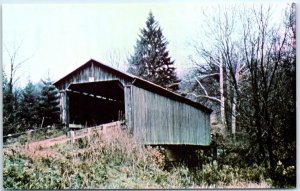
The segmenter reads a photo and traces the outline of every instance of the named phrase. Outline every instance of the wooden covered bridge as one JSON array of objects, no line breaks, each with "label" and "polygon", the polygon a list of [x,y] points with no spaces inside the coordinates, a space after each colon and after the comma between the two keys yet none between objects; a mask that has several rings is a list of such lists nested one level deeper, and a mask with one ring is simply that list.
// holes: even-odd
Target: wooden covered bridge
[{"label": "wooden covered bridge", "polygon": [[119,120],[121,118],[125,119],[127,124],[132,130],[134,136],[142,137],[145,144],[154,145],[197,145],[206,146],[210,144],[210,116],[211,110],[198,103],[192,101],[155,84],[132,75],[120,71],[92,59],[84,64],[53,84],[60,90],[61,121],[66,125],[73,124],[80,124],[88,126],[93,126]]}]

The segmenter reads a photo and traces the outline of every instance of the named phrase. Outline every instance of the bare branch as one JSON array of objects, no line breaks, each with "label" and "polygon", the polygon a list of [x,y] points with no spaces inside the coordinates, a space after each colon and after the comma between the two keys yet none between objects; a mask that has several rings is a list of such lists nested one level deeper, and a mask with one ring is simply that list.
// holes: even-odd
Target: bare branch
[{"label": "bare branch", "polygon": [[212,73],[210,74],[202,75],[198,78],[202,79],[213,76],[218,75],[220,74],[218,73]]},{"label": "bare branch", "polygon": [[196,78],[195,79],[198,83],[205,93],[206,96],[208,96],[208,94],[206,90],[200,81]]},{"label": "bare branch", "polygon": [[167,84],[167,88],[173,87],[180,84],[180,82],[176,83],[172,83],[168,85]]},{"label": "bare branch", "polygon": [[12,83],[14,86],[15,84],[15,83],[26,73],[24,72],[16,78]]},{"label": "bare branch", "polygon": [[22,65],[23,64],[28,61],[28,60],[32,58],[32,56],[24,59],[19,62],[16,62],[19,60],[17,59],[20,49],[21,49],[23,40],[22,41],[17,47],[15,46],[14,45],[14,50],[12,51],[9,50],[6,44],[4,44],[5,49],[9,57],[9,76],[8,85],[11,92],[13,89],[14,84],[18,81],[23,74],[19,75],[21,76],[16,77],[16,74],[19,70]]},{"label": "bare branch", "polygon": [[217,102],[221,103],[221,100],[217,98],[211,96],[205,95],[197,95],[194,93],[188,93],[186,94],[191,95],[197,98],[202,97],[202,98],[206,98]]}]

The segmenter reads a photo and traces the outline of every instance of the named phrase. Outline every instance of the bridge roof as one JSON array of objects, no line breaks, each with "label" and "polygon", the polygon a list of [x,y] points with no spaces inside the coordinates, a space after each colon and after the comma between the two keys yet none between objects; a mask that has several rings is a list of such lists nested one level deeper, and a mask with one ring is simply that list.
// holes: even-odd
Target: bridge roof
[{"label": "bridge roof", "polygon": [[[131,82],[131,84],[145,89],[152,92],[168,97],[174,100],[182,102],[202,110],[203,111],[210,114],[212,110],[199,103],[193,101],[187,98],[186,98],[179,94],[171,91],[167,89],[149,81],[143,79],[128,73],[127,73],[106,65],[93,59],[90,59],[90,60],[76,69],[60,79],[54,83],[55,86],[59,86],[74,75],[74,74],[83,69],[90,66],[92,64],[104,69],[109,72],[113,73],[114,75],[119,76],[125,79],[130,82]],[[81,85],[72,85],[72,87],[74,87],[82,89],[94,89],[93,86],[100,82],[86,82]],[[85,87],[82,86],[87,86]]]}]

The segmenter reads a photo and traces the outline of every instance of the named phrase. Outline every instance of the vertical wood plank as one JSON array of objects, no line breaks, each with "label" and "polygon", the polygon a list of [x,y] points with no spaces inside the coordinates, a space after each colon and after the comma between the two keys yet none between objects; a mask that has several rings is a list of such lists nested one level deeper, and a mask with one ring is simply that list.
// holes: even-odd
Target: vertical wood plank
[{"label": "vertical wood plank", "polygon": [[132,105],[134,108],[133,116],[134,126],[137,130],[135,132],[136,135],[141,134],[142,132],[146,133],[146,143],[151,144],[185,144],[204,145],[208,145],[210,140],[209,138],[210,132],[209,122],[207,122],[207,118],[209,115],[198,109],[191,106],[154,93],[132,85],[132,91],[133,93],[132,98],[134,103]]},{"label": "vertical wood plank", "polygon": [[65,111],[65,123],[68,128],[69,124],[69,94],[66,90],[65,93],[65,104],[66,102]]},{"label": "vertical wood plank", "polygon": [[[115,74],[108,71],[104,68],[103,68],[93,63],[79,70],[72,76],[65,80],[59,89],[65,89],[72,83],[79,83],[88,82],[89,76],[93,75],[95,81],[119,80],[125,85],[124,92],[125,118],[129,126],[133,128],[134,134],[139,135],[145,134],[146,142],[150,144],[185,144],[208,145],[210,141],[210,123],[209,115],[194,107],[147,90],[132,85],[130,89],[125,87],[132,83]],[[69,123],[69,97],[66,91],[65,93],[61,93],[61,113],[62,122],[68,125]]]},{"label": "vertical wood plank", "polygon": [[124,96],[125,112],[125,119],[129,128],[131,128],[133,131],[132,116],[132,107],[131,90],[131,86],[125,86],[124,89]]}]

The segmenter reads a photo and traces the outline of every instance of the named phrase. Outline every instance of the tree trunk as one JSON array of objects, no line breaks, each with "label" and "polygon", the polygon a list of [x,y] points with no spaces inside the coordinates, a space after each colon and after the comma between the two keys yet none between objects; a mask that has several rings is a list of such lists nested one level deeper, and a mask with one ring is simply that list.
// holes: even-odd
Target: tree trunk
[{"label": "tree trunk", "polygon": [[256,135],[256,139],[258,143],[258,154],[257,159],[259,163],[264,163],[266,167],[265,154],[264,144],[263,135],[262,125],[261,114],[261,109],[259,103],[260,103],[258,91],[259,91],[257,79],[257,74],[258,72],[257,67],[254,67],[254,71],[252,75],[252,81],[253,101],[254,111],[255,127],[257,128]]},{"label": "tree trunk", "polygon": [[236,108],[237,94],[235,90],[233,92],[233,99],[232,108],[231,123],[231,131],[232,135],[235,135],[236,131]]},{"label": "tree trunk", "polygon": [[231,123],[231,131],[232,135],[235,135],[236,133],[236,112],[237,96],[238,92],[237,92],[239,89],[239,85],[240,71],[241,67],[242,67],[240,63],[240,58],[238,55],[238,58],[235,74],[236,87],[234,88],[233,89],[233,99],[232,106]]},{"label": "tree trunk", "polygon": [[221,120],[223,131],[223,133],[227,132],[225,131],[226,127],[225,112],[225,106],[224,89],[224,83],[223,64],[222,55],[220,55],[219,72],[220,73],[219,76],[220,83],[219,81],[220,87],[220,98],[221,102],[220,104],[221,116]]}]

